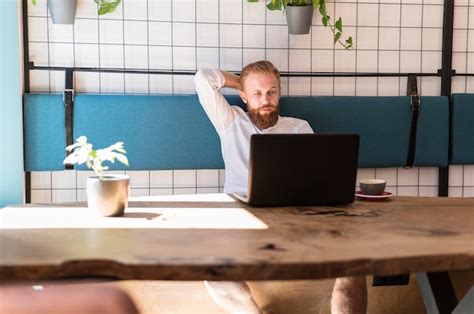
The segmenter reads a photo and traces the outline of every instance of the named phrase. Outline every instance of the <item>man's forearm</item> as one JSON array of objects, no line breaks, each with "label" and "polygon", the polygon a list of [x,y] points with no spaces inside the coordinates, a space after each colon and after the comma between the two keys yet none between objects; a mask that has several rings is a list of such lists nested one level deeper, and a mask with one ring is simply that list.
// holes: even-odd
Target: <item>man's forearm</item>
[{"label": "man's forearm", "polygon": [[224,79],[224,87],[227,87],[239,90],[241,89],[240,80],[241,79],[237,76],[229,72],[223,71],[221,70],[222,75],[223,73]]}]

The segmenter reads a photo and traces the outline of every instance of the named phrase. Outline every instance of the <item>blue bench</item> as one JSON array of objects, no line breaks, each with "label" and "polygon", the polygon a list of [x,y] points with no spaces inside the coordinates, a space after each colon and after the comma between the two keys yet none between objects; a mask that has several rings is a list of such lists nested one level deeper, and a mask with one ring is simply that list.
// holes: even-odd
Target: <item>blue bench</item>
[{"label": "blue bench", "polygon": [[[73,127],[74,138],[84,134],[98,149],[124,140],[130,162],[129,170],[204,169],[224,169],[218,136],[201,107],[195,95],[149,96],[127,95],[103,95],[77,94],[75,97]],[[316,132],[357,132],[361,137],[359,167],[399,167],[405,165],[409,140],[411,110],[409,97],[281,97],[281,114],[306,119]],[[25,171],[48,171],[65,169],[62,163],[65,156],[64,106],[61,94],[25,94]],[[414,166],[446,166],[448,162],[449,132],[449,107],[447,97],[422,97],[417,132],[417,142]],[[239,97],[229,95],[228,100],[233,105],[244,106]],[[119,164],[115,164],[112,169],[126,169]]]},{"label": "blue bench", "polygon": [[452,99],[451,126],[451,137],[450,146],[451,150],[450,159],[450,164],[474,164],[474,94],[453,94]]}]

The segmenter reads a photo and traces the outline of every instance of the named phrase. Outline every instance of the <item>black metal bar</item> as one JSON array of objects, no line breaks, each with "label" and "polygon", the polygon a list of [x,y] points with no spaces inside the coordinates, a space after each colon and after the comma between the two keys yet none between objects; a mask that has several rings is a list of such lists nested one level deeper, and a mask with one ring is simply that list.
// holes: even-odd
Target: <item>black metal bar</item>
[{"label": "black metal bar", "polygon": [[[363,73],[347,72],[280,72],[280,75],[284,77],[406,77],[414,73],[395,73],[391,72],[371,73],[367,72]],[[76,72],[92,72],[115,73],[145,74],[172,75],[193,75],[197,72],[193,71],[164,70],[144,70],[120,68],[102,68],[80,67],[71,68]],[[29,62],[29,69],[34,70],[66,71],[67,67],[36,66],[33,62]],[[439,77],[441,73],[415,73],[416,76]],[[238,74],[241,72],[233,72]]]},{"label": "black metal bar", "polygon": [[[23,42],[23,86],[25,94],[30,92],[30,82],[29,69],[27,65],[29,65],[29,48],[28,25],[28,0],[22,0],[22,10]],[[24,178],[25,182],[24,184],[25,192],[25,203],[31,203],[31,173],[26,170]],[[22,110],[23,132],[23,159],[25,164],[26,158],[26,140],[25,136],[26,132],[25,127],[25,111],[24,98],[22,101]]]},{"label": "black metal bar", "polygon": [[457,305],[458,301],[455,294],[448,272],[439,272],[435,273],[417,273],[417,279],[426,309],[428,314],[451,314]]},{"label": "black metal bar", "polygon": [[418,96],[417,79],[417,75],[415,74],[411,74],[408,76],[407,83],[407,96]]},{"label": "black metal bar", "polygon": [[420,109],[420,97],[418,96],[417,79],[416,75],[408,75],[407,84],[407,95],[410,96],[411,112],[411,123],[409,137],[409,143],[406,162],[404,168],[412,168],[414,163],[416,148],[416,137],[417,125],[418,117]]},{"label": "black metal bar", "polygon": [[[63,98],[65,109],[65,119],[66,141],[66,146],[72,145],[74,141],[73,134],[73,118],[74,96],[73,76],[74,70],[71,68],[67,68],[65,71],[65,88]],[[64,169],[70,170],[74,169],[72,164],[66,164]]]},{"label": "black metal bar", "polygon": [[[455,73],[452,68],[452,55],[453,33],[454,7],[454,0],[444,0],[443,19],[442,57],[442,67],[439,72],[441,75],[441,95],[449,97],[449,123],[450,127],[449,132],[449,142],[450,144],[452,139],[451,124],[452,111],[451,98],[451,89],[452,77]],[[438,190],[438,196],[442,196],[444,197],[448,196],[449,184],[449,166],[444,167],[439,167]],[[448,156],[451,156],[451,149],[449,145],[448,150]]]},{"label": "black metal bar", "polygon": [[449,192],[449,166],[445,166],[447,167],[439,167],[438,172],[439,170],[438,187],[438,196],[443,197],[447,197]]}]

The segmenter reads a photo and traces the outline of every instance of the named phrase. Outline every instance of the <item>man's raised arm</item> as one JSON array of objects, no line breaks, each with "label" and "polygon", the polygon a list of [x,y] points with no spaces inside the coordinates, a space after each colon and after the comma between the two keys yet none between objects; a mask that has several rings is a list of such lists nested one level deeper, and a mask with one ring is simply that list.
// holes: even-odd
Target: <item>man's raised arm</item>
[{"label": "man's raised arm", "polygon": [[216,129],[218,133],[226,130],[234,121],[237,116],[237,112],[231,108],[231,107],[220,91],[223,86],[240,90],[240,81],[239,77],[231,73],[214,69],[202,69],[197,72],[195,76],[195,85],[199,100],[210,120]]}]

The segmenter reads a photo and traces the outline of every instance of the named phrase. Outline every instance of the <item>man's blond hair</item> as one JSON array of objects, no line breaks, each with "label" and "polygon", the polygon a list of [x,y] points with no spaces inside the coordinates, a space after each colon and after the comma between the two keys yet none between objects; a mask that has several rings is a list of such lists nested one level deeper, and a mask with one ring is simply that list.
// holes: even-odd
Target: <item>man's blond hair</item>
[{"label": "man's blond hair", "polygon": [[263,61],[259,61],[251,63],[245,66],[242,70],[240,76],[240,83],[242,87],[243,90],[244,86],[244,83],[248,75],[252,74],[253,73],[268,74],[272,74],[277,78],[279,86],[280,88],[280,73],[278,69],[270,62],[265,60],[261,60]]}]

